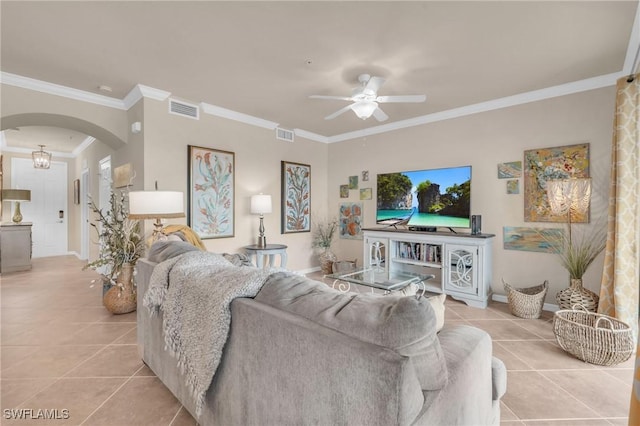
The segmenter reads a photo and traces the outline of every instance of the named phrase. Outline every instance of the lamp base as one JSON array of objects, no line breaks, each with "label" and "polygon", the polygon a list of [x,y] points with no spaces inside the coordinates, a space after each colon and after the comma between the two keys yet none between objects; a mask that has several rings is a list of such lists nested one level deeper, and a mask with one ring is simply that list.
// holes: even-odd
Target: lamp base
[{"label": "lamp base", "polygon": [[16,201],[15,203],[15,207],[14,214],[12,218],[12,221],[17,224],[21,223],[23,219],[20,208],[20,202]]},{"label": "lamp base", "polygon": [[259,236],[258,239],[257,246],[260,248],[266,248],[267,244],[266,241],[266,237],[264,236]]}]

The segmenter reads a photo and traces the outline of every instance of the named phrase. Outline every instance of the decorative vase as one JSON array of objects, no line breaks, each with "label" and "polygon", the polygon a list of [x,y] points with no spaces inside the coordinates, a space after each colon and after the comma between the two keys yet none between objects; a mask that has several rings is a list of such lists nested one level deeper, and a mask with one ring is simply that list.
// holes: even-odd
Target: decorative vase
[{"label": "decorative vase", "polygon": [[116,281],[117,285],[114,286],[106,292],[103,298],[103,303],[107,310],[114,314],[125,314],[135,311],[137,306],[136,293],[133,283],[133,278],[134,266],[128,263],[125,263],[117,277]]},{"label": "decorative vase", "polygon": [[560,309],[573,309],[573,305],[580,304],[589,311],[596,312],[597,310],[599,300],[599,296],[593,292],[583,287],[582,278],[571,278],[569,287],[557,293],[556,300]]},{"label": "decorative vase", "polygon": [[328,248],[320,253],[319,257],[321,268],[323,274],[328,275],[333,273],[333,264],[337,259],[334,253]]}]

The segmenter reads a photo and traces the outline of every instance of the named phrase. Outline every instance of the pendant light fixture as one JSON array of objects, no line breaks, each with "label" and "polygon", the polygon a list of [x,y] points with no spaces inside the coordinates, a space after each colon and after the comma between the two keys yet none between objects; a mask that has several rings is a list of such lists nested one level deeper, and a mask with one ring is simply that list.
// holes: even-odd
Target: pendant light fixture
[{"label": "pendant light fixture", "polygon": [[45,145],[40,145],[40,151],[33,151],[32,154],[34,168],[39,169],[49,169],[51,164],[51,153],[45,152],[44,149]]}]

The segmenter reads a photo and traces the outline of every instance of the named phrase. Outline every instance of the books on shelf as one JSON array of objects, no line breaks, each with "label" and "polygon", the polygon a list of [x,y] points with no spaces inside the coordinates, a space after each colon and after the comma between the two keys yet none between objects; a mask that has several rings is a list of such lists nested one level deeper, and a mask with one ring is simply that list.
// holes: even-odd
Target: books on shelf
[{"label": "books on shelf", "polygon": [[441,263],[442,259],[442,246],[433,244],[410,242],[398,241],[396,244],[396,252],[398,258],[403,259],[419,261],[427,263]]}]

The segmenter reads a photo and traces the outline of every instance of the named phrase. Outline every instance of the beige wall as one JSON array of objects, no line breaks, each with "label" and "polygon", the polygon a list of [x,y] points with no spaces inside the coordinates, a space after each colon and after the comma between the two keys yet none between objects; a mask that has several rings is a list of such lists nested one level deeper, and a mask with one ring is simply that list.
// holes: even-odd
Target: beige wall
[{"label": "beige wall", "polygon": [[[596,90],[430,124],[403,130],[329,145],[329,210],[337,215],[339,203],[339,185],[347,183],[348,177],[367,169],[370,174],[370,185],[373,189],[373,201],[363,201],[365,226],[375,226],[375,181],[377,173],[468,165],[472,165],[472,214],[482,215],[482,232],[496,234],[493,243],[493,292],[504,294],[500,278],[517,286],[538,284],[547,278],[551,283],[546,302],[554,303],[555,293],[568,285],[568,275],[559,264],[555,255],[503,249],[503,226],[547,226],[547,224],[524,222],[523,179],[520,179],[520,195],[506,195],[506,180],[497,179],[497,163],[523,160],[523,152],[529,149],[560,146],[586,142],[590,142],[591,172],[593,179],[592,219],[602,218],[606,208],[611,138],[615,96],[614,87]],[[334,249],[341,259],[362,258],[362,241],[339,240]],[[585,286],[593,290],[599,290],[599,277],[602,271],[602,254],[585,276]],[[349,201],[358,201],[359,192],[351,190]]]},{"label": "beige wall", "polygon": [[[161,190],[185,191],[185,213],[187,198],[187,161],[188,145],[213,148],[235,153],[235,236],[230,238],[206,239],[205,244],[211,252],[239,252],[242,246],[256,243],[258,232],[259,218],[249,213],[250,196],[261,192],[272,196],[273,213],[265,215],[264,221],[267,243],[288,244],[288,267],[297,270],[306,269],[319,265],[311,250],[311,233],[281,234],[280,217],[281,207],[281,160],[311,164],[311,197],[312,213],[324,214],[327,203],[327,145],[298,138],[294,143],[277,140],[274,131],[204,114],[197,120],[169,114],[167,102],[145,100],[145,137],[144,174],[145,190],[153,189],[155,180]],[[187,223],[185,219],[169,221],[175,223]]]},{"label": "beige wall", "polygon": [[[145,99],[126,112],[99,108],[80,102],[3,86],[2,114],[42,110],[39,102],[44,101],[49,111],[59,109],[72,116],[82,116],[99,124],[115,126],[120,137],[129,143],[112,153],[112,167],[131,162],[137,175],[133,188],[153,189],[156,180],[161,190],[185,191],[185,212],[187,199],[187,144],[235,152],[236,175],[235,188],[235,234],[233,238],[211,239],[204,241],[208,249],[217,252],[238,252],[242,246],[254,243],[258,232],[258,218],[249,214],[249,196],[260,192],[272,194],[275,212],[264,217],[268,242],[288,244],[290,269],[305,270],[319,265],[311,248],[311,233],[281,235],[280,230],[280,162],[284,160],[310,164],[312,172],[312,215],[319,217],[337,213],[340,202],[339,185],[347,183],[348,177],[369,170],[374,200],[364,202],[365,226],[375,226],[375,178],[378,173],[464,165],[473,166],[472,197],[472,213],[483,215],[483,232],[496,234],[493,246],[493,290],[503,294],[500,277],[519,287],[549,279],[551,286],[547,300],[551,303],[556,292],[568,285],[566,273],[553,255],[502,249],[502,226],[545,226],[523,221],[523,195],[506,195],[505,180],[497,179],[497,163],[522,160],[524,150],[589,142],[591,150],[591,174],[594,179],[592,218],[600,218],[604,212],[609,172],[610,145],[615,91],[612,87],[537,102],[328,145],[299,138],[293,143],[276,140],[272,131],[204,114],[197,120],[169,114],[167,102]],[[337,240],[334,249],[341,259],[362,258],[362,240]],[[585,286],[598,290],[602,263],[601,255],[585,276]],[[142,121],[143,132],[136,135],[129,133],[130,123]],[[79,245],[75,230],[70,232],[70,248],[76,251]],[[5,176],[10,176],[9,155],[5,155]],[[350,201],[358,200],[358,191],[351,191]],[[81,111],[85,108],[98,114],[94,117]],[[87,154],[94,161],[103,153]],[[187,223],[186,218],[169,221],[175,223]],[[73,180],[80,175],[69,176],[70,192]],[[114,115],[110,118],[101,117],[102,112]],[[68,169],[80,173],[76,164]],[[523,192],[522,178],[519,189]]]}]

